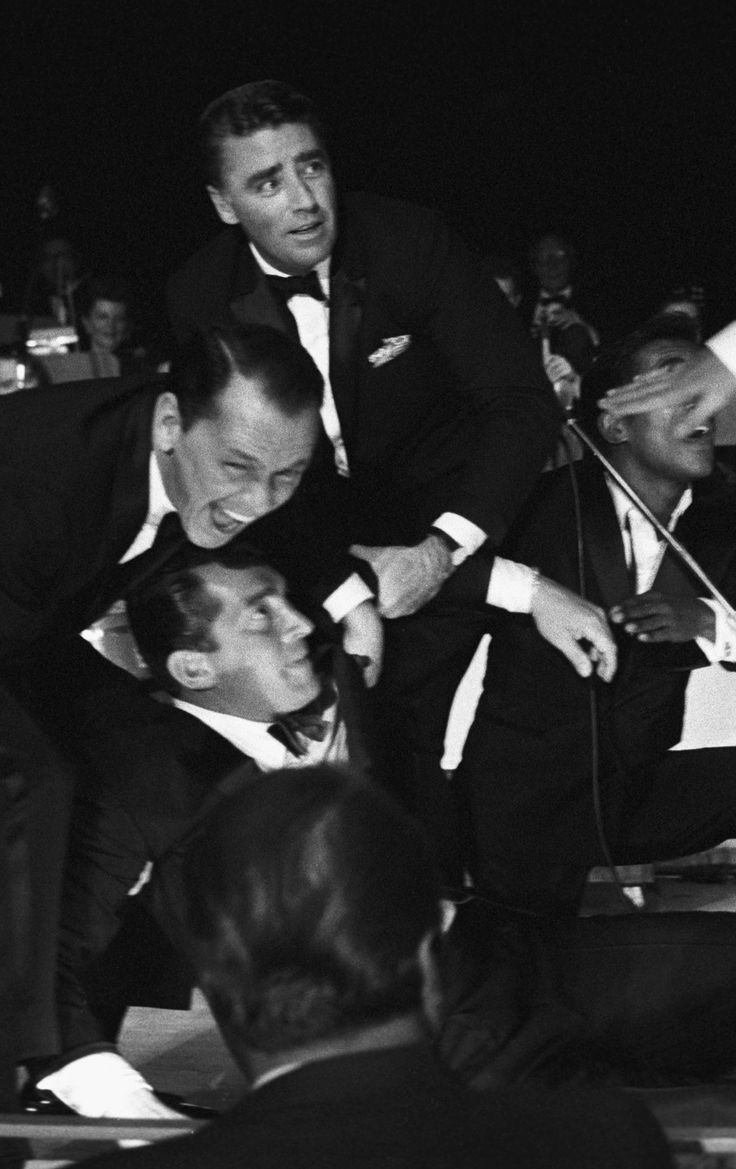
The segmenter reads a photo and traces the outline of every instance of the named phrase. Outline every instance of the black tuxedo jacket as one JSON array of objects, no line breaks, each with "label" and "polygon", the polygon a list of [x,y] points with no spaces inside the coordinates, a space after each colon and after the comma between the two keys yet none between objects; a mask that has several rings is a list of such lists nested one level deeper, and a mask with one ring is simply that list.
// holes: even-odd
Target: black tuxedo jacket
[{"label": "black tuxedo jacket", "polygon": [[[500,540],[543,465],[559,423],[556,404],[530,342],[498,288],[435,214],[424,209],[376,196],[356,195],[347,198],[340,210],[340,238],[332,261],[330,283],[330,379],[352,474],[348,483],[338,482],[327,438],[311,478],[314,496],[324,508],[326,498],[337,499],[331,523],[340,524],[349,510],[346,538],[381,544],[417,542],[426,535],[428,526],[444,511],[456,512],[482,527],[495,545]],[[267,323],[295,334],[294,318],[274,297],[238,226],[226,229],[187,261],[168,283],[168,307],[175,332],[181,336],[192,328],[228,320]],[[387,339],[409,338],[407,346],[382,361]]]},{"label": "black tuxedo jacket", "polygon": [[[588,848],[592,823],[590,784],[591,769],[590,688],[561,654],[538,634],[530,616],[508,615],[499,621],[489,653],[484,688],[465,751],[477,764],[482,749],[490,796],[503,811],[508,831],[535,832],[554,855],[574,857],[576,847]],[[612,683],[597,683],[600,775],[611,801],[606,821],[615,832],[617,798],[623,798],[624,776],[646,777],[647,766],[680,740],[689,670],[708,662],[695,643],[644,645],[614,627],[619,649],[619,665]],[[515,526],[504,552],[514,559],[537,566],[543,574],[580,593],[574,504],[568,468],[546,474]],[[583,528],[585,596],[606,610],[631,594],[622,540],[611,496],[599,467],[585,459],[578,472]],[[719,474],[693,486],[694,501],[679,522],[675,533],[732,603],[736,597],[736,486]],[[668,550],[653,587],[665,593],[699,596],[704,589]]]},{"label": "black tuxedo jacket", "polygon": [[[564,306],[576,312],[586,324],[582,325],[575,323],[564,328],[553,326],[549,328],[550,351],[565,358],[580,376],[584,375],[590,367],[595,357],[597,347],[587,326],[588,322],[595,329],[598,322],[598,315],[594,306],[590,305],[574,290],[571,298]],[[523,298],[518,311],[527,328],[532,329],[535,312],[541,291],[537,290]],[[534,343],[541,351],[541,339],[537,337]]]},{"label": "black tuxedo jacket", "polygon": [[[35,645],[40,648],[46,669],[51,656],[49,648],[83,629],[119,595],[118,563],[138,533],[147,515],[152,416],[157,396],[167,387],[162,378],[146,385],[130,384],[121,379],[103,379],[6,396],[0,404],[0,543],[4,551],[0,563],[0,666],[11,657],[27,669]],[[311,526],[311,516],[300,491],[280,511],[278,525],[249,529],[248,540],[260,547],[296,581],[324,582],[323,596],[346,576],[345,562],[325,564],[333,545],[323,544]],[[165,558],[178,540],[175,532],[160,558]]]},{"label": "black tuxedo jacket", "polygon": [[346,1169],[488,1169],[655,1169],[672,1164],[659,1127],[642,1106],[622,1096],[604,1093],[542,1093],[506,1091],[491,1095],[473,1094],[453,1082],[424,1045],[342,1056],[304,1065],[249,1094],[237,1108],[194,1135],[89,1161],[90,1169],[101,1164],[128,1169],[164,1169],[195,1165],[200,1169],[240,1169],[244,1164],[255,1169]]},{"label": "black tuxedo jacket", "polygon": [[[143,970],[134,985],[146,988],[145,1006],[156,996],[150,938],[145,938],[143,954],[138,940],[139,922],[134,920],[115,942],[114,962],[100,957],[120,929],[120,917],[129,893],[147,861],[154,861],[154,881],[144,889],[144,899],[166,930],[186,952],[186,942],[176,923],[182,920],[181,862],[194,835],[223,799],[260,773],[254,761],[191,713],[153,699],[135,679],[119,670],[103,673],[78,706],[76,724],[69,733],[80,773],[62,910],[59,949],[58,1004],[62,1052],[104,1041],[99,1012],[92,1014],[83,985],[92,986],[107,1015],[119,983],[123,1007],[133,1001],[131,980],[122,978],[116,967],[122,962],[128,971]],[[356,664],[337,646],[323,659],[337,687],[339,717],[346,727],[350,771],[369,781],[383,783],[384,775],[363,681]],[[156,1005],[187,1005],[160,1001]]]},{"label": "black tuxedo jacket", "polygon": [[[24,1022],[21,1055],[44,1055],[56,1046],[50,1014],[58,904],[72,782],[75,765],[70,730],[80,719],[78,704],[98,685],[100,702],[105,684],[97,678],[122,674],[77,635],[123,591],[117,564],[143,525],[148,508],[151,425],[155,401],[166,382],[132,386],[120,378],[63,385],[5,396],[0,404],[0,744],[25,776],[23,820],[29,859],[31,956],[27,978],[29,1009]],[[293,584],[302,583],[308,592],[314,583],[317,600],[327,595],[350,571],[312,531],[308,503],[298,491],[273,529],[256,537],[269,558]],[[165,559],[182,535],[176,524],[168,542],[146,557],[149,569],[156,558]],[[121,713],[115,704],[107,712],[109,726]],[[0,824],[0,850],[3,846],[7,824]]]}]

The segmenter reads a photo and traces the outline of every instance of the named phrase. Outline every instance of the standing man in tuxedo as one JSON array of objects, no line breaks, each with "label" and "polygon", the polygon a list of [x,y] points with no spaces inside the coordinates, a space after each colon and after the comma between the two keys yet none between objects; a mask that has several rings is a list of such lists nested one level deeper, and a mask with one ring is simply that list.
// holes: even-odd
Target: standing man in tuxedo
[{"label": "standing man in tuxedo", "polygon": [[[337,196],[322,125],[312,102],[280,81],[265,81],[238,87],[213,102],[200,118],[199,135],[207,191],[226,229],[189,259],[168,284],[168,307],[175,332],[181,336],[194,326],[230,319],[267,322],[300,339],[315,360],[326,382],[320,442],[310,481],[315,508],[364,562],[377,592],[380,612],[387,618],[385,667],[375,700],[396,747],[395,774],[406,776],[416,805],[446,850],[447,865],[456,860],[452,841],[442,841],[449,821],[446,783],[440,769],[446,720],[454,691],[487,624],[489,611],[451,603],[442,587],[453,577],[460,597],[465,566],[482,556],[487,564],[546,460],[559,424],[559,414],[540,365],[513,312],[493,280],[433,211],[373,195]],[[500,579],[493,603],[515,605],[516,597]],[[533,602],[543,608],[543,592]]]},{"label": "standing man in tuxedo", "polygon": [[[201,547],[219,548],[243,532],[253,521],[282,506],[280,547],[292,549],[300,563],[305,520],[298,497],[289,505],[312,456],[317,438],[323,381],[308,354],[281,332],[260,326],[235,325],[193,336],[178,354],[167,380],[132,388],[121,380],[80,383],[3,398],[0,431],[0,741],[12,776],[18,773],[24,782],[7,790],[0,846],[12,850],[22,835],[28,864],[24,911],[29,937],[21,983],[23,998],[13,1009],[19,1024],[17,1058],[26,1062],[56,1049],[53,991],[59,897],[74,765],[66,749],[68,728],[77,720],[75,705],[107,664],[78,634],[186,537]],[[334,580],[324,582],[323,597],[344,580],[342,569],[334,568]],[[361,602],[345,619],[353,622],[373,606]],[[367,624],[380,635],[377,618],[368,613]],[[351,607],[342,597],[336,619]]]},{"label": "standing man in tuxedo", "polygon": [[[235,543],[216,550],[186,545],[128,595],[129,622],[157,695],[134,678],[114,678],[109,696],[103,681],[83,710],[74,748],[81,770],[62,908],[58,989],[60,1051],[37,1065],[34,1088],[25,1093],[24,1102],[31,1111],[53,1111],[61,1103],[85,1115],[146,1118],[162,1114],[158,1098],[115,1050],[115,1031],[128,1002],[125,970],[136,973],[135,986],[154,982],[160,953],[170,977],[182,963],[147,930],[138,941],[147,919],[128,913],[126,929],[119,933],[124,908],[143,900],[156,915],[161,884],[170,896],[161,923],[168,934],[170,914],[177,912],[176,874],[189,840],[229,792],[263,772],[324,762],[350,764],[357,776],[375,779],[378,766],[359,668],[324,629],[315,639],[315,624],[293,606],[283,577],[256,552]],[[134,903],[127,897],[148,865],[153,876]],[[102,958],[113,937],[118,958]],[[116,701],[119,716],[109,718]]]},{"label": "standing man in tuxedo", "polygon": [[[473,871],[479,888],[497,902],[533,913],[552,916],[576,913],[589,868],[608,862],[623,864],[669,859],[715,846],[736,832],[735,749],[670,750],[681,737],[688,671],[711,662],[735,663],[736,641],[728,612],[715,603],[601,466],[587,457],[576,474],[582,533],[576,529],[576,490],[568,467],[551,473],[523,511],[509,538],[507,553],[568,587],[585,587],[588,597],[609,613],[618,641],[618,670],[608,687],[591,686],[572,672],[563,657],[541,639],[527,616],[514,615],[498,625],[489,657],[485,682],[457,778],[470,808],[475,844]],[[638,376],[685,368],[698,352],[676,317],[653,320],[600,356],[583,383],[580,424],[602,440],[608,460],[664,525],[670,528],[731,603],[736,599],[736,492],[732,477],[714,469],[714,419],[694,422],[688,404],[627,416],[601,412],[598,403],[608,389]]]},{"label": "standing man in tuxedo", "polygon": [[534,241],[529,251],[529,265],[537,283],[536,298],[527,306],[522,306],[522,314],[528,318],[532,335],[540,344],[544,337],[550,353],[565,359],[578,377],[584,376],[592,363],[599,343],[597,330],[581,316],[580,300],[573,285],[577,255],[570,241],[555,233],[545,233]]}]

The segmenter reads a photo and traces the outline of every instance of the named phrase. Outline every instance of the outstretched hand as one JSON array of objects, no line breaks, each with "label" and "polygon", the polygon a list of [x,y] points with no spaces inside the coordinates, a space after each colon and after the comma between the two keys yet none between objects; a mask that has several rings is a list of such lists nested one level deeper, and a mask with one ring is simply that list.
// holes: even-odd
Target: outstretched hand
[{"label": "outstretched hand", "polygon": [[617,649],[604,611],[563,586],[545,577],[540,577],[534,591],[531,607],[531,614],[541,636],[564,654],[581,677],[588,677],[595,671],[602,680],[608,682],[614,677],[617,663]]},{"label": "outstretched hand", "polygon": [[630,383],[611,389],[599,403],[601,408],[615,416],[643,413],[665,407],[683,410],[683,418],[675,428],[676,437],[686,437],[694,427],[704,424],[736,397],[736,378],[711,350],[704,346],[683,364],[665,370],[661,369],[639,375]]},{"label": "outstretched hand", "polygon": [[699,636],[713,641],[715,636],[715,616],[710,607],[701,600],[692,597],[670,596],[654,591],[650,591],[629,598],[611,609],[610,618],[613,623],[622,625],[625,631],[643,642],[687,642]]}]

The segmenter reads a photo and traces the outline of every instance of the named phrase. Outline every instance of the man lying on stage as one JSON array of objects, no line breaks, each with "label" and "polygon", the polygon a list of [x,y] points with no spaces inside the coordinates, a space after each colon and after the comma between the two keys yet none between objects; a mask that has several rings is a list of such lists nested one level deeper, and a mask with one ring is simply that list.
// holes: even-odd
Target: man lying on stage
[{"label": "man lying on stage", "polygon": [[[93,701],[77,747],[89,773],[77,800],[62,911],[58,1009],[63,1051],[54,1059],[38,1065],[35,1086],[26,1092],[26,1103],[33,1111],[54,1110],[57,1098],[82,1115],[145,1117],[167,1115],[152,1091],[115,1051],[114,1032],[126,1004],[102,1000],[93,1007],[83,975],[119,929],[119,916],[145,865],[152,860],[154,879],[177,863],[176,856],[194,830],[228,792],[264,770],[323,762],[350,763],[360,775],[371,774],[367,744],[370,735],[362,707],[363,685],[356,666],[337,644],[310,645],[314,624],[289,601],[283,577],[253,552],[229,546],[208,550],[187,545],[128,597],[128,614],[139,649],[168,700],[158,702],[121,671],[113,683],[119,712],[113,726],[108,717],[109,703]],[[106,719],[106,738],[95,734],[99,718]],[[107,982],[98,972],[96,986]]]}]

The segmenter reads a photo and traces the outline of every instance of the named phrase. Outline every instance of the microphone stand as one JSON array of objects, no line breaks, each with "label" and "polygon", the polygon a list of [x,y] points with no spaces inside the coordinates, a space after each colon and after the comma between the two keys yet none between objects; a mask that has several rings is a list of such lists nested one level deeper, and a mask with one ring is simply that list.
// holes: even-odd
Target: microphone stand
[{"label": "microphone stand", "polygon": [[566,421],[567,426],[602,465],[608,474],[624,492],[630,500],[652,525],[660,536],[704,586],[711,596],[719,605],[728,617],[736,623],[736,611],[727,600],[684,546],[655,515],[599,449],[573,418],[568,417]]}]

